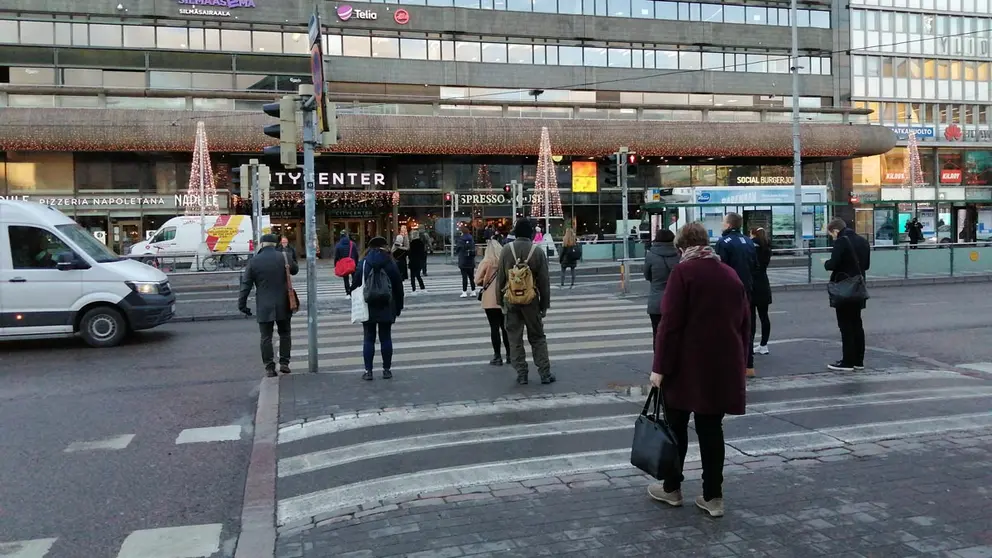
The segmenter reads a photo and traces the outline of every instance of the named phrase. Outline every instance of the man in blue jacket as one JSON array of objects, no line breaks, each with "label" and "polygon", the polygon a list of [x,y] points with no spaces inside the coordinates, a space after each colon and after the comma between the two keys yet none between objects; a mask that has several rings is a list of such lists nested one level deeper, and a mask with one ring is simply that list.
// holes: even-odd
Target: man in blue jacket
[{"label": "man in blue jacket", "polygon": [[[723,262],[734,269],[744,286],[750,301],[753,293],[754,275],[757,269],[757,252],[752,240],[741,232],[743,224],[742,216],[732,212],[725,215],[723,222],[723,234],[716,244],[715,250]],[[754,362],[754,351],[753,344],[748,344],[747,377],[755,377]],[[756,317],[756,308],[752,302],[751,307],[751,319],[753,324]]]}]

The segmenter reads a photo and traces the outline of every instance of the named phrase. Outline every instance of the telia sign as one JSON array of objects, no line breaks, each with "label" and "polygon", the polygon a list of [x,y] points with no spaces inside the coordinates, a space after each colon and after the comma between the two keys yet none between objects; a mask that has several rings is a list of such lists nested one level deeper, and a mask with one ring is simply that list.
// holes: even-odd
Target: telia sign
[{"label": "telia sign", "polygon": [[353,7],[349,5],[342,5],[336,8],[336,14],[341,21],[348,21],[352,18],[362,20],[377,20],[377,13],[369,10],[359,10],[353,9]]}]

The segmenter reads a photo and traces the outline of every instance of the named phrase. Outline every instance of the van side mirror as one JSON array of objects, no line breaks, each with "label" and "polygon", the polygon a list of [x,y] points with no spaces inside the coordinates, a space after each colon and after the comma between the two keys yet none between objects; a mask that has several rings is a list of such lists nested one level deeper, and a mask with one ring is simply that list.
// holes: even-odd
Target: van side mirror
[{"label": "van side mirror", "polygon": [[60,271],[65,271],[79,269],[85,269],[89,267],[85,262],[80,259],[72,252],[60,252],[56,258],[56,269]]}]

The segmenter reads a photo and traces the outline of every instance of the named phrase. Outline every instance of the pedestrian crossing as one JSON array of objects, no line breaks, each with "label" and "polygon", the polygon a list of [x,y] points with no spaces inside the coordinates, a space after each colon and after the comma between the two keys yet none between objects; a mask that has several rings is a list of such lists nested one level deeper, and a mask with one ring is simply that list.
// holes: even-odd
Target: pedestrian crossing
[{"label": "pedestrian crossing", "polygon": [[[223,523],[196,525],[137,530],[132,532],[125,537],[116,558],[208,558],[221,555]],[[59,538],[41,538],[7,542],[0,541],[0,556],[8,558],[45,558],[59,542]]]},{"label": "pedestrian crossing", "polygon": [[[278,525],[299,524],[359,512],[356,517],[402,506],[412,507],[448,503],[512,491],[513,495],[538,494],[544,485],[603,478],[636,474],[629,464],[633,425],[644,398],[611,393],[536,397],[369,411],[282,425],[279,431],[277,518]],[[992,382],[944,370],[898,368],[851,373],[821,373],[799,376],[760,378],[748,384],[748,414],[725,419],[727,459],[744,463],[774,456],[784,459],[809,459],[850,454],[862,457],[887,453],[907,439],[940,435],[950,443],[974,446],[978,438],[988,441],[992,429]],[[699,461],[699,450],[691,435],[687,462]],[[729,480],[724,492],[732,499],[734,480]]]},{"label": "pedestrian crossing", "polygon": [[[449,300],[441,303],[421,304],[411,297],[405,300],[405,308],[392,329],[395,364],[392,371],[485,364],[493,357],[489,326],[484,312],[475,298]],[[553,298],[552,306],[544,322],[552,361],[580,360],[585,358],[650,353],[651,326],[646,317],[643,301],[622,300],[607,294],[571,294]],[[321,373],[354,374],[363,371],[362,343],[363,337],[361,325],[350,323],[350,309],[338,312],[332,311],[318,317],[318,368]],[[292,325],[294,332],[294,347],[290,366],[293,371],[307,371],[308,348],[305,333],[308,323],[304,320],[295,320]]]}]

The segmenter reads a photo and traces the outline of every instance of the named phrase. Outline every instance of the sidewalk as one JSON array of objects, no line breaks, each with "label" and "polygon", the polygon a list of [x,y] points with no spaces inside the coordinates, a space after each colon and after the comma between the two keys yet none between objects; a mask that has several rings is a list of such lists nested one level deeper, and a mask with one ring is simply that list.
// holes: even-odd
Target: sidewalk
[{"label": "sidewalk", "polygon": [[277,558],[521,558],[543,556],[596,557],[810,557],[814,556],[992,558],[992,492],[992,436],[949,435],[903,442],[884,442],[814,454],[759,459],[743,457],[725,467],[726,517],[714,520],[694,508],[692,501],[700,492],[698,463],[687,463],[686,506],[678,510],[650,500],[644,491],[650,479],[632,469],[564,478],[547,478],[432,495],[325,520],[306,532],[291,528],[280,533],[276,549]]}]

